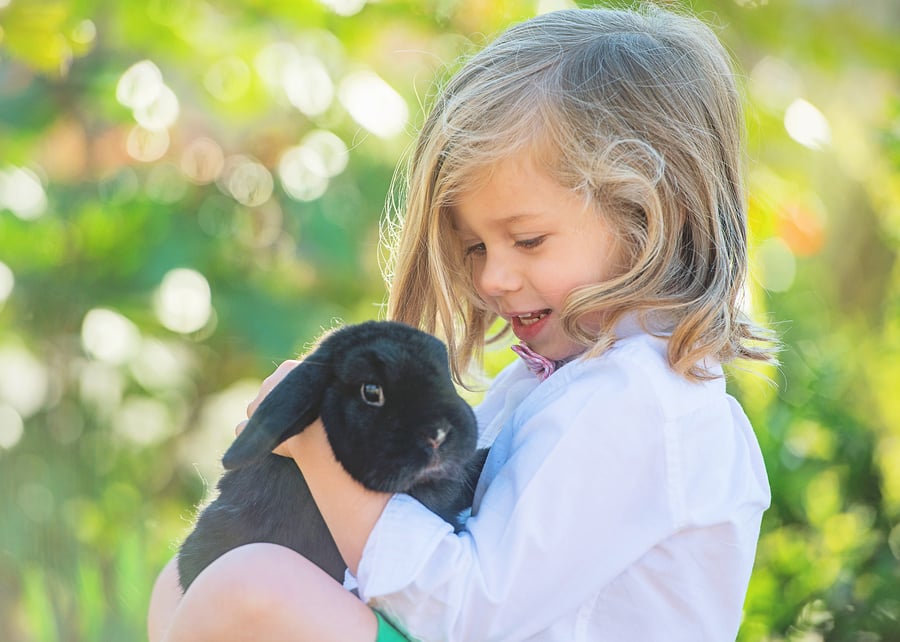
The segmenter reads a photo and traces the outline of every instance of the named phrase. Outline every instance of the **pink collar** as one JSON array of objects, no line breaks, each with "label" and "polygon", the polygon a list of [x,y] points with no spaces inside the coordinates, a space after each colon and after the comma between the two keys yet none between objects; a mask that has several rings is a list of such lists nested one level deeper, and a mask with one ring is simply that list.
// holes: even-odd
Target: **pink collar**
[{"label": "pink collar", "polygon": [[511,346],[512,350],[523,359],[528,369],[542,382],[560,367],[565,364],[569,360],[553,361],[533,351],[524,342],[516,345]]}]

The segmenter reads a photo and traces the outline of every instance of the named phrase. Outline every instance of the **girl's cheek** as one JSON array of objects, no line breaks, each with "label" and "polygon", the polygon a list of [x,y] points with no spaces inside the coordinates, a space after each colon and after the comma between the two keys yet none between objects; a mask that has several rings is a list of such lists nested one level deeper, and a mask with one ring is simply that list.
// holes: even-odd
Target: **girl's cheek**
[{"label": "girl's cheek", "polygon": [[477,274],[472,273],[472,277],[473,293],[476,299],[482,303],[487,303],[488,299],[486,297]]},{"label": "girl's cheek", "polygon": [[484,290],[482,284],[482,279],[483,271],[480,266],[473,262],[470,267],[472,282],[479,297],[483,299],[485,298]]}]

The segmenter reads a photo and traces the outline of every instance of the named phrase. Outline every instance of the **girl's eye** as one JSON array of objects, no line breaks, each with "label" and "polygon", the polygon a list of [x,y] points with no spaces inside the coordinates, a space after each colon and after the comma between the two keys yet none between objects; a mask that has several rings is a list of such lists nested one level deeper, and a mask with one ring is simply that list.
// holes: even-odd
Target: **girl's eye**
[{"label": "girl's eye", "polygon": [[485,245],[482,243],[477,243],[465,247],[464,253],[465,257],[476,256],[484,254],[485,250]]},{"label": "girl's eye", "polygon": [[537,237],[520,240],[516,242],[516,246],[525,249],[531,249],[535,248],[539,246],[545,241],[546,237],[544,236],[539,236]]}]

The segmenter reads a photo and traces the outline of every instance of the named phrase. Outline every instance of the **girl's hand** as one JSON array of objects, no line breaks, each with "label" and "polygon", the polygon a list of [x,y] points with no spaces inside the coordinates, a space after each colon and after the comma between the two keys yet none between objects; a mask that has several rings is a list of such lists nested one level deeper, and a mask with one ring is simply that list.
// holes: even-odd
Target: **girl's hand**
[{"label": "girl's hand", "polygon": [[[262,401],[276,386],[281,381],[286,377],[288,373],[301,363],[299,360],[288,360],[281,363],[274,372],[263,381],[257,396],[248,404],[246,412],[247,418],[238,423],[235,429],[235,436],[239,435],[243,431],[247,424],[250,416],[254,413]],[[286,446],[286,441],[276,447],[273,451],[275,454],[290,457],[291,455]]]},{"label": "girl's hand", "polygon": [[[344,475],[344,471],[336,461],[331,448],[327,440],[321,420],[318,418],[298,434],[291,436],[276,447],[272,452],[278,455],[293,458],[300,467],[304,461],[310,466],[309,462],[323,463],[339,474]],[[269,393],[296,367],[300,364],[301,360],[286,360],[279,365],[274,372],[263,381],[256,397],[248,404],[246,412],[248,418],[239,422],[235,428],[235,436],[239,435],[247,426],[249,419]]]},{"label": "girl's hand", "polygon": [[[361,555],[369,535],[391,495],[366,489],[349,475],[337,461],[329,443],[321,419],[317,419],[300,432],[287,439],[272,451],[276,454],[293,458],[303,474],[312,495],[345,561],[352,572],[356,573]],[[267,394],[299,364],[299,360],[288,360],[279,365],[275,372],[264,380],[257,396],[247,407],[248,418],[253,414]],[[247,419],[237,424],[236,431],[237,435],[247,426]]]}]

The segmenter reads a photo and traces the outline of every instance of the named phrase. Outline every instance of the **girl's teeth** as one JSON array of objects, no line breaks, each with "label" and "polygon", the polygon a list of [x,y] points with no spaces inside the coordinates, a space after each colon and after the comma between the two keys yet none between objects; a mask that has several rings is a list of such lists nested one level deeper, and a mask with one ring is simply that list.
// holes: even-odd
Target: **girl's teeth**
[{"label": "girl's teeth", "polygon": [[540,313],[530,313],[526,315],[522,315],[518,317],[521,324],[525,326],[531,325],[541,320],[547,314],[542,312]]}]

